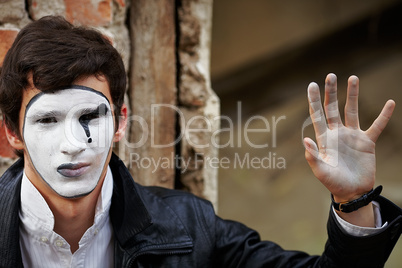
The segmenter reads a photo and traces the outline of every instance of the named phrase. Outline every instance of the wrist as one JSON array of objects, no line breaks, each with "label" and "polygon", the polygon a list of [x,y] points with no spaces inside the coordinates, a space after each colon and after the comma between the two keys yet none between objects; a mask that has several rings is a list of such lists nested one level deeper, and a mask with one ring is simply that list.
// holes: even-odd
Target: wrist
[{"label": "wrist", "polygon": [[333,210],[337,216],[352,226],[367,228],[375,228],[376,226],[375,216],[374,211],[374,206],[372,201],[368,205],[361,208],[355,211],[350,213],[346,213],[333,209]]},{"label": "wrist", "polygon": [[331,194],[331,198],[333,207],[338,211],[344,212],[345,213],[349,213],[357,210],[368,205],[369,204],[377,197],[378,197],[382,190],[382,186],[378,186],[377,188],[368,192],[357,198],[350,201],[340,201],[339,203],[339,199],[335,197]]},{"label": "wrist", "polygon": [[362,197],[365,194],[369,193],[372,189],[371,189],[367,191],[359,194],[357,194],[346,196],[348,197],[333,195],[332,193],[332,200],[338,203],[346,203],[351,202]]},{"label": "wrist", "polygon": [[[339,191],[336,193],[331,193],[334,200],[335,201],[339,203],[346,203],[351,202],[362,197],[363,195],[367,194],[374,189],[374,183],[371,187],[369,186],[363,188],[357,189],[351,190],[353,189],[349,189],[349,192],[347,188],[343,189],[343,191]],[[369,187],[371,188],[366,188]]]}]

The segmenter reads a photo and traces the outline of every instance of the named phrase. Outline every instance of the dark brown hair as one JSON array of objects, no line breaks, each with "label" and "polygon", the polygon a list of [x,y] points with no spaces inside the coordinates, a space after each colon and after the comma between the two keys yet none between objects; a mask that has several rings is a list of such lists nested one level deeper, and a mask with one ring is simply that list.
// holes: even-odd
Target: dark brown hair
[{"label": "dark brown hair", "polygon": [[102,75],[107,79],[115,110],[116,124],[124,101],[124,97],[126,86],[126,75],[121,57],[109,40],[96,30],[83,27],[74,26],[61,17],[53,16],[47,16],[29,24],[20,31],[10,49],[6,55],[0,73],[0,106],[6,126],[21,138],[21,134],[19,130],[19,114],[21,107],[23,91],[29,86],[28,78],[32,73],[33,85],[41,91],[53,91],[70,85],[79,78],[93,75],[97,76]]}]

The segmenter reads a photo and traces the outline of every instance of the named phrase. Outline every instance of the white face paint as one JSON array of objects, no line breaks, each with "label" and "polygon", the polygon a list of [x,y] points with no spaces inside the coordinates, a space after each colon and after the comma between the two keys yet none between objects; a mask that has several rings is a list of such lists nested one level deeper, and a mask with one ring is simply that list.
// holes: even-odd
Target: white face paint
[{"label": "white face paint", "polygon": [[68,198],[83,196],[93,191],[102,175],[113,139],[114,125],[111,107],[106,97],[101,93],[90,88],[81,86],[72,86],[68,89],[59,90],[54,93],[40,93],[32,98],[26,108],[23,130],[23,137],[30,158],[37,172],[46,183],[59,195]]}]

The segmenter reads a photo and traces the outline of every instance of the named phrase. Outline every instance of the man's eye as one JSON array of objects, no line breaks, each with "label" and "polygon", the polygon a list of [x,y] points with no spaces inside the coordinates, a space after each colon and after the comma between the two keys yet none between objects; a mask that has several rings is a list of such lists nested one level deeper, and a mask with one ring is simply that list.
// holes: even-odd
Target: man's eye
[{"label": "man's eye", "polygon": [[45,117],[47,118],[42,118],[37,120],[37,123],[44,124],[48,124],[57,123],[57,121],[55,117]]}]

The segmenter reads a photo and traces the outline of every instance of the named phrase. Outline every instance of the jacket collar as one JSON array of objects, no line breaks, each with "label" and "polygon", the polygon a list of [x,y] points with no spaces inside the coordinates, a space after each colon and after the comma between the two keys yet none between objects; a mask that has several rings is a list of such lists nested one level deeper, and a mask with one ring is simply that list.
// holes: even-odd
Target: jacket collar
[{"label": "jacket collar", "polygon": [[111,209],[110,211],[112,224],[115,231],[115,237],[123,248],[127,251],[133,253],[145,248],[151,248],[156,245],[159,248],[175,248],[192,247],[192,240],[186,230],[176,213],[161,198],[152,193],[146,188],[135,183],[125,165],[117,156],[113,154],[110,162],[110,166],[113,174],[114,186]]},{"label": "jacket collar", "polygon": [[112,224],[115,231],[116,237],[120,244],[125,245],[131,237],[139,233],[152,224],[151,218],[148,212],[138,194],[133,180],[123,162],[113,153],[109,166],[110,165],[112,171],[114,183],[113,190],[112,203],[110,212]]},{"label": "jacket collar", "polygon": [[22,261],[19,240],[19,219],[20,197],[21,180],[22,178],[24,164],[22,159],[20,159],[7,170],[0,179],[0,231],[0,267],[22,267]]}]

